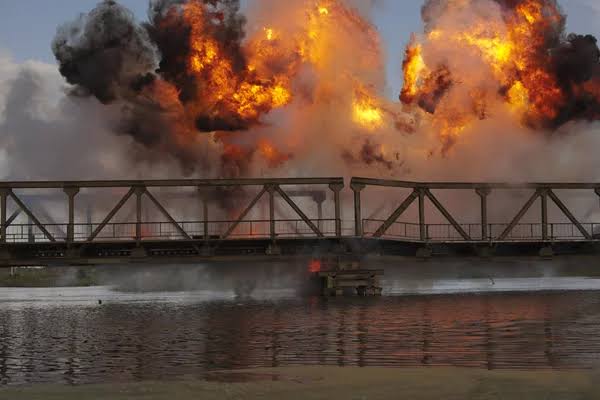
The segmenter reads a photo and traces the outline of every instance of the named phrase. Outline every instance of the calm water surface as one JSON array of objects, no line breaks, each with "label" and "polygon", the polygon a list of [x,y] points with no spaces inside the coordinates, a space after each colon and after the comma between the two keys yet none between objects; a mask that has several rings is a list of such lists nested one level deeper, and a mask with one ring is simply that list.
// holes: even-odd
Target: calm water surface
[{"label": "calm water surface", "polygon": [[[411,366],[450,365],[489,368],[587,368],[600,366],[600,281],[596,279],[570,278],[535,279],[436,281],[421,288],[418,284],[400,287],[388,281],[387,296],[369,299],[349,298],[295,298],[293,291],[259,292],[252,299],[238,300],[229,292],[207,292],[132,294],[116,293],[109,288],[31,289],[0,289],[0,384],[122,382],[204,376],[208,372],[218,369],[297,365]],[[511,289],[529,290],[533,287],[535,292],[506,292]]]}]

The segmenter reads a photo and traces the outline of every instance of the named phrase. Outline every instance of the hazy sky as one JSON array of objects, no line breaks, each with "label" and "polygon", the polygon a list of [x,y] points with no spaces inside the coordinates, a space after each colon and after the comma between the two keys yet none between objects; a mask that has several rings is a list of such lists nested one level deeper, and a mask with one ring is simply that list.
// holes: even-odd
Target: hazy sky
[{"label": "hazy sky", "polygon": [[[18,61],[33,59],[49,62],[55,62],[50,49],[50,43],[55,33],[57,26],[66,21],[73,19],[80,13],[89,11],[99,0],[0,0],[0,51],[8,52]],[[382,35],[388,60],[387,72],[390,89],[389,95],[394,97],[398,95],[401,82],[400,72],[403,49],[410,37],[411,32],[421,30],[420,11],[423,0],[376,0],[376,7],[374,21]],[[580,33],[591,33],[600,38],[600,0],[559,0],[569,17],[568,30]],[[147,0],[120,0],[120,2],[130,8],[139,19],[146,19]],[[247,0],[251,2],[260,2],[260,0]]]}]

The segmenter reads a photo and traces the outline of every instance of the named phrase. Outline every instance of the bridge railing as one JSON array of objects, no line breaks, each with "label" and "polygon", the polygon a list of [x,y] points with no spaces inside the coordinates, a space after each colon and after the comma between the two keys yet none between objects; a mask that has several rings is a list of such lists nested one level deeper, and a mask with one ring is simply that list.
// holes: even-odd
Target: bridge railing
[{"label": "bridge railing", "polygon": [[[421,240],[420,233],[420,227],[419,223],[403,222],[393,222],[380,238],[411,241],[438,242],[467,242],[452,224],[425,224],[425,240]],[[569,223],[548,223],[548,237],[544,240],[555,241],[579,241],[588,240],[579,230],[575,224]],[[516,241],[543,241],[542,223],[522,223],[514,226],[510,233],[502,240],[507,242]],[[499,235],[507,229],[508,224],[488,224],[487,230],[489,234],[486,238],[481,237],[482,225],[476,224],[460,224],[461,228],[467,233],[473,242],[484,241],[497,242]],[[385,221],[380,219],[364,219],[362,228],[364,237],[374,237],[377,231]],[[592,239],[600,239],[600,223],[581,223],[582,227],[592,234]]]},{"label": "bridge railing", "polygon": [[[194,240],[220,240],[230,227],[234,221],[176,221],[188,237]],[[50,241],[38,225],[32,224],[11,224],[7,229],[6,239],[7,243],[44,243]],[[144,222],[140,224],[141,230],[141,240],[183,240],[187,238],[170,222]],[[94,239],[95,242],[102,241],[127,241],[136,240],[138,224],[134,222],[107,223]],[[271,237],[271,220],[245,220],[240,222],[234,231],[230,232],[228,237],[232,239],[258,239]],[[314,231],[301,219],[281,219],[275,221],[276,238],[311,238],[318,237]],[[75,223],[74,228],[73,242],[87,242],[92,232],[99,227],[100,223]],[[336,219],[319,219],[313,220],[324,237],[336,237]],[[43,224],[42,226],[50,233],[56,241],[66,241],[68,224]],[[344,221],[342,231],[351,235],[352,221]]]}]

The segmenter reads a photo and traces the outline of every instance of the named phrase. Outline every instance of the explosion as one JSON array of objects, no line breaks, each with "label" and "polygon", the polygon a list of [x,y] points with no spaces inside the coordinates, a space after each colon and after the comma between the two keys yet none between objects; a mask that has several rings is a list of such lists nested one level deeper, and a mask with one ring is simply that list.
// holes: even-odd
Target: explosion
[{"label": "explosion", "polygon": [[420,37],[415,36],[407,48],[404,64],[404,86],[400,99],[405,105],[415,104],[432,116],[432,126],[439,131],[443,145],[443,152],[447,151],[474,120],[487,118],[499,103],[506,105],[530,128],[554,130],[571,120],[581,119],[594,120],[600,118],[600,96],[593,90],[600,78],[598,66],[600,55],[594,36],[564,35],[565,18],[555,0],[469,0],[465,1],[447,0],[429,0],[422,9],[427,31]]},{"label": "explosion", "polygon": [[[131,12],[113,0],[104,0],[91,12],[60,28],[52,44],[61,72],[71,86],[72,98],[93,97],[120,117],[114,131],[132,137],[138,159],[171,158],[181,163],[184,173],[218,177],[246,176],[287,167],[302,170],[316,158],[339,161],[346,169],[379,168],[378,172],[392,175],[411,170],[405,157],[428,159],[434,155],[429,131],[441,137],[434,144],[446,156],[455,144],[472,133],[479,121],[510,118],[528,129],[551,132],[574,120],[596,120],[600,118],[600,53],[594,36],[565,35],[565,17],[555,0],[426,0],[423,10],[425,33],[412,36],[403,61],[404,81],[399,103],[385,99],[384,58],[377,29],[368,21],[368,13],[351,6],[351,0],[295,0],[289,3],[257,2],[251,10],[267,5],[249,27],[238,0],[150,0],[148,22],[138,23]],[[313,156],[321,147],[326,156]]]},{"label": "explosion", "polygon": [[[243,175],[253,157],[260,157],[269,168],[276,168],[293,158],[293,149],[279,148],[293,145],[282,140],[271,140],[260,135],[238,134],[263,125],[263,118],[273,110],[283,108],[295,102],[314,103],[332,102],[332,96],[351,97],[353,105],[347,116],[360,129],[370,131],[381,127],[386,117],[375,95],[364,90],[357,73],[382,68],[378,35],[371,24],[341,0],[326,0],[316,3],[309,1],[298,15],[300,21],[299,28],[291,29],[276,20],[247,36],[245,19],[240,13],[239,0],[150,0],[149,22],[141,25],[136,23],[131,12],[112,0],[105,0],[87,15],[61,28],[53,43],[53,49],[60,66],[60,71],[74,87],[74,94],[94,96],[104,104],[123,103],[124,117],[120,129],[145,146],[171,153],[193,170],[195,162],[190,154],[201,133],[209,134],[211,139],[208,145],[221,153],[221,175]],[[330,76],[337,61],[335,49],[339,37],[357,32],[364,37],[365,50],[357,60],[357,67],[349,66],[342,78]],[[339,92],[330,83],[336,79],[356,88],[353,95]],[[298,84],[307,70],[312,70],[319,80],[312,85]]]}]

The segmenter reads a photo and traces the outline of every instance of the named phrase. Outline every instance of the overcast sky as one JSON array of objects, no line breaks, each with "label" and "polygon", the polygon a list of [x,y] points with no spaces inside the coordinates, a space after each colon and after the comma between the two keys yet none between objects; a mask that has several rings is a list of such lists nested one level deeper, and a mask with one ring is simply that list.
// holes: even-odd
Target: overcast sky
[{"label": "overcast sky", "polygon": [[[0,0],[0,51],[8,52],[18,61],[33,59],[48,62],[55,62],[49,46],[55,32],[57,26],[66,21],[73,19],[80,13],[89,11],[99,0]],[[411,32],[421,30],[420,11],[423,0],[377,0],[374,21],[382,35],[388,60],[387,67],[389,85],[391,89],[389,95],[394,97],[398,95],[401,82],[400,72],[403,49],[410,37]],[[559,0],[568,16],[568,30],[579,33],[591,33],[600,38],[600,0]],[[139,19],[146,19],[147,0],[120,0],[120,2],[130,8]],[[247,0],[257,2],[261,0]]]}]

